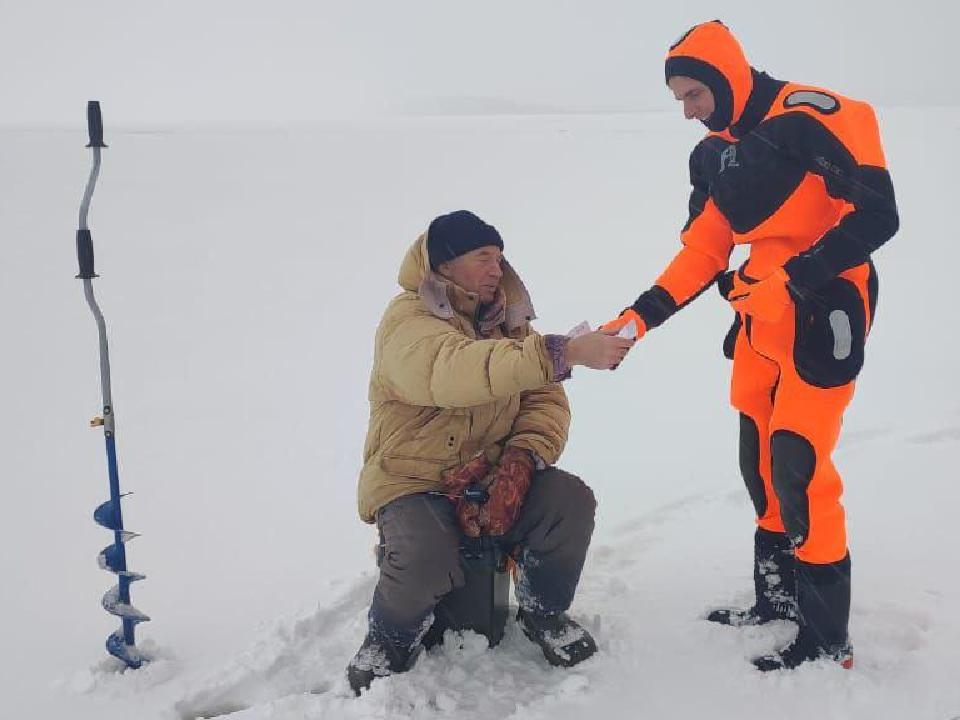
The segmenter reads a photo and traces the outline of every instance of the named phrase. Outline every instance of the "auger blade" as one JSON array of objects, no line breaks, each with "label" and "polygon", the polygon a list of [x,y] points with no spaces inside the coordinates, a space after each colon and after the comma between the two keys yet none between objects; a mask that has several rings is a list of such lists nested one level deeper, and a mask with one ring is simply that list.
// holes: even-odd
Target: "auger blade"
[{"label": "auger blade", "polygon": [[145,575],[118,568],[118,563],[115,557],[116,545],[110,545],[97,557],[98,565],[101,569],[115,574],[121,577],[127,578],[129,582],[145,579]]},{"label": "auger blade", "polygon": [[140,652],[135,646],[125,644],[123,634],[122,628],[111,634],[107,639],[106,644],[106,648],[109,654],[119,659],[132,669],[137,669],[143,664],[144,659]]},{"label": "auger blade", "polygon": [[150,620],[149,616],[146,615],[130,604],[121,602],[120,599],[120,586],[116,585],[106,592],[102,600],[102,606],[108,612],[125,620],[129,621],[135,625]]},{"label": "auger blade", "polygon": [[[125,558],[121,556],[121,547],[114,543],[104,548],[97,557],[98,566],[102,569],[111,572],[119,574],[126,573]],[[138,536],[137,534],[123,531],[121,540],[124,543]]]},{"label": "auger blade", "polygon": [[[119,503],[115,502],[111,499],[98,506],[94,512],[94,519],[100,525],[110,530],[116,531],[121,529],[121,518],[119,510]],[[124,493],[119,496],[120,498],[125,497],[132,493]]]},{"label": "auger blade", "polygon": [[94,512],[94,520],[100,525],[110,530],[118,530],[120,523],[120,519],[117,510],[117,505],[111,500],[109,500],[98,506]]}]

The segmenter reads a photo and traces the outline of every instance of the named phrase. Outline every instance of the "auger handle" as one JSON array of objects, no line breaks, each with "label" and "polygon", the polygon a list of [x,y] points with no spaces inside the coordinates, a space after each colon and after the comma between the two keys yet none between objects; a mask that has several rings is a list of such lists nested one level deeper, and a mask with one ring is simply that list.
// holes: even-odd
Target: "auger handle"
[{"label": "auger handle", "polygon": [[79,269],[78,279],[90,279],[97,276],[94,270],[94,253],[91,234],[89,230],[86,229],[77,231],[76,240]]},{"label": "auger handle", "polygon": [[87,108],[87,118],[89,141],[86,147],[93,149],[93,163],[80,208],[79,228],[76,234],[76,244],[79,268],[78,279],[88,280],[97,277],[94,267],[94,251],[91,233],[87,224],[87,217],[91,200],[99,173],[101,148],[107,147],[103,141],[103,125],[99,101],[88,101]]},{"label": "auger handle", "polygon": [[103,148],[107,147],[103,141],[103,131],[102,118],[99,101],[88,101],[87,108],[87,114],[89,141],[86,148]]}]

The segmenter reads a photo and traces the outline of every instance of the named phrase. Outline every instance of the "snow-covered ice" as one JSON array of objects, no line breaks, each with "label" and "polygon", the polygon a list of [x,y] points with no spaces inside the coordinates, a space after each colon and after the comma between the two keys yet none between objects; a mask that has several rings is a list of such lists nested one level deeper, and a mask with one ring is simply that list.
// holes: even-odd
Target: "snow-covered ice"
[{"label": "snow-covered ice", "polygon": [[114,578],[97,567],[96,556],[109,538],[91,514],[107,493],[102,434],[86,424],[100,410],[95,331],[76,274],[72,231],[89,160],[82,126],[47,131],[0,129],[4,153],[0,230],[4,239],[2,475],[4,479],[1,712],[4,717],[83,720],[191,718],[232,713],[232,718],[550,718],[843,718],[952,720],[960,715],[960,582],[955,549],[960,425],[955,298],[960,249],[953,230],[960,160],[960,109],[881,108],[880,117],[903,220],[899,235],[878,253],[880,304],[863,374],[835,459],[845,479],[854,573],[852,622],[857,667],[849,673],[824,664],[768,677],[754,672],[747,660],[791,639],[790,625],[730,630],[701,620],[712,605],[749,599],[753,515],[737,470],[736,415],[727,405],[728,367],[719,350],[731,313],[713,291],[644,339],[616,373],[576,372],[568,387],[575,418],[562,465],[593,485],[599,500],[598,526],[573,612],[596,636],[601,652],[570,671],[551,667],[511,620],[502,645],[490,651],[478,635],[451,635],[408,674],[378,682],[359,700],[348,694],[343,669],[361,641],[375,574],[370,550],[376,534],[356,518],[355,486],[366,422],[366,384],[378,316],[396,289],[395,274],[406,247],[437,213],[466,206],[497,226],[538,307],[540,330],[563,332],[583,319],[600,324],[645,289],[675,251],[686,208],[686,157],[700,130],[672,114],[371,120],[296,130],[128,129],[111,126],[105,105],[107,150],[90,220],[101,278],[94,282],[111,334],[119,451],[126,527],[144,535],[128,545],[130,568],[149,577],[133,586],[132,602],[153,620],[138,627],[140,647],[156,659],[138,672],[121,672],[102,647],[117,621],[99,607]]}]

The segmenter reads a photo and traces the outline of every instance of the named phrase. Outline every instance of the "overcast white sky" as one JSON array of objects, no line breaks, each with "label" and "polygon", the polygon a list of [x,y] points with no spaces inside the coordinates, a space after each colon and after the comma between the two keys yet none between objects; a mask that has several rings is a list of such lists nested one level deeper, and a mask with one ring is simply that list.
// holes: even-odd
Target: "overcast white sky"
[{"label": "overcast white sky", "polygon": [[720,17],[738,34],[753,64],[781,78],[817,84],[882,105],[950,105],[960,103],[959,61],[954,37],[960,16],[956,3],[930,0],[891,3],[860,0],[791,2],[787,11],[774,2],[711,2],[692,0],[646,3],[635,0],[557,0],[458,2],[451,0],[372,1],[238,0],[0,0],[0,60],[3,94],[1,125],[82,123],[85,100],[100,99],[111,124],[190,125],[308,124],[357,115],[484,112],[602,112],[668,108],[671,101],[662,81],[662,60],[668,46],[693,23]]}]

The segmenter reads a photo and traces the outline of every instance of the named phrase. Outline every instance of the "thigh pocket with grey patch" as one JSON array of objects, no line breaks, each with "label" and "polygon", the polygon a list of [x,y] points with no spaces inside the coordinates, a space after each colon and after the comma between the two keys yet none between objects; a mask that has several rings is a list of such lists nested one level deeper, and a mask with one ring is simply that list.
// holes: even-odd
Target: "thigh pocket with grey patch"
[{"label": "thigh pocket with grey patch", "polygon": [[826,388],[842,386],[855,379],[863,365],[866,322],[863,300],[855,285],[844,278],[835,278],[805,301],[797,306],[796,333],[794,352],[794,361],[799,375],[806,382],[817,387]]}]

